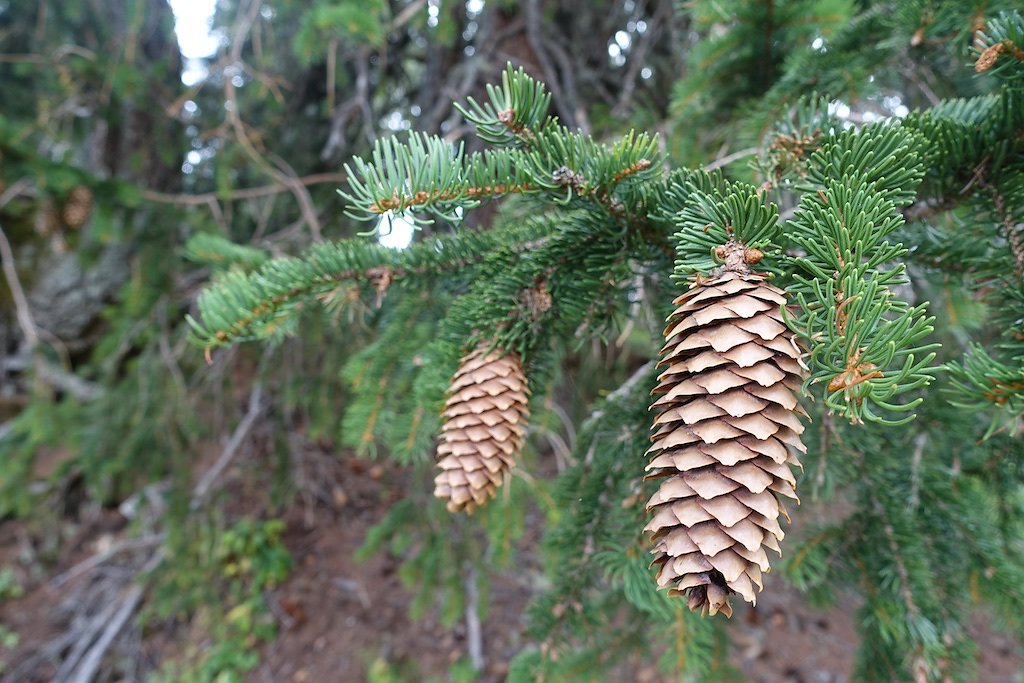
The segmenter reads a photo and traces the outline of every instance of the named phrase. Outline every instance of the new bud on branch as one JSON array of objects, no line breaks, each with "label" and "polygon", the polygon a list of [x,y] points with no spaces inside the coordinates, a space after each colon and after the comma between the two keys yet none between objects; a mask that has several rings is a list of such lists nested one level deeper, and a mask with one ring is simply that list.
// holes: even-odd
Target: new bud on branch
[{"label": "new bud on branch", "polygon": [[800,439],[803,428],[796,414],[805,415],[796,398],[801,382],[800,352],[781,316],[786,294],[749,267],[761,260],[761,253],[733,240],[715,250],[723,265],[708,277],[697,276],[690,289],[675,300],[676,310],[669,316],[659,367],[664,367],[654,394],[658,397],[652,407],[657,410],[647,477],[661,482],[647,506],[654,516],[645,529],[652,534],[659,587],[685,595],[690,608],[703,614],[732,613],[728,597],[736,592],[753,604],[762,585],[762,574],[770,571],[766,548],[778,552],[784,535],[777,518],[788,515],[778,497],[796,498],[795,479],[789,465],[801,466],[792,451],[806,451]]}]

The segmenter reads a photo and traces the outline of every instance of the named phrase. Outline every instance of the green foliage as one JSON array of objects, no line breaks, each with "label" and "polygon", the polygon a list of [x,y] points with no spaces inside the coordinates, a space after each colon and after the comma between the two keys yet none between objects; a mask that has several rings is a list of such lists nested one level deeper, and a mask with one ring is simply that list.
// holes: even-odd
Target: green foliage
[{"label": "green foliage", "polygon": [[481,105],[472,98],[468,98],[468,107],[455,106],[475,128],[480,138],[491,144],[505,146],[528,146],[532,144],[532,131],[542,129],[550,106],[551,95],[542,83],[528,77],[522,68],[514,71],[510,64],[503,73],[501,89],[489,84],[486,89],[489,101]]},{"label": "green foliage", "polygon": [[297,314],[305,302],[318,299],[336,310],[343,308],[350,297],[367,297],[372,290],[376,297],[385,294],[392,281],[412,280],[411,285],[432,283],[445,274],[459,279],[472,276],[484,253],[500,245],[529,243],[540,236],[543,224],[530,223],[499,232],[465,233],[433,238],[404,251],[389,250],[365,239],[316,244],[300,258],[282,258],[271,260],[252,273],[230,271],[200,295],[201,323],[190,319],[195,340],[204,346],[213,347],[254,339],[277,337],[294,327]]},{"label": "green foliage", "polygon": [[[344,275],[354,289],[375,283],[371,268],[386,267],[394,277],[379,318],[380,336],[350,361],[343,375],[356,392],[342,431],[349,443],[368,451],[379,441],[406,461],[424,450],[418,410],[435,411],[458,354],[482,341],[518,351],[527,360],[537,401],[558,339],[598,336],[618,321],[637,292],[635,274],[666,273],[668,236],[674,232],[674,276],[682,283],[717,268],[716,248],[732,238],[766,255],[762,266],[794,295],[789,319],[809,351],[807,389],[823,399],[820,409],[865,426],[842,428],[851,453],[907,453],[904,411],[935,409],[926,390],[937,381],[935,323],[913,288],[904,260],[945,253],[942,243],[916,243],[914,253],[893,238],[908,236],[907,219],[916,204],[929,202],[999,226],[1016,211],[1020,175],[1002,160],[1018,146],[1015,90],[950,101],[907,118],[855,127],[842,120],[826,98],[807,96],[772,129],[755,166],[764,176],[761,186],[684,168],[662,173],[653,140],[631,135],[609,148],[546,117],[547,94],[542,85],[510,67],[485,104],[471,102],[464,113],[491,148],[469,155],[436,137],[414,134],[406,144],[390,137],[350,167],[352,216],[372,220],[387,212],[430,211],[450,219],[477,206],[483,196],[518,195],[507,211],[533,214],[516,228],[496,227],[492,243],[463,230],[408,249],[410,257],[427,259],[431,280],[419,280],[398,256],[353,241],[318,247],[306,258],[271,261],[254,274],[223,280],[203,296],[197,339],[207,345],[270,334],[251,323],[319,294]],[[623,453],[641,453],[646,439],[643,391],[648,376],[601,406],[576,439],[571,466],[553,483],[551,504],[533,487],[550,519],[545,544],[550,586],[530,608],[531,633],[540,648],[525,650],[511,666],[510,680],[581,680],[609,670],[640,651],[658,654],[670,671],[721,678],[715,630],[654,588],[644,557],[641,472]],[[827,466],[823,452],[809,462],[819,481],[814,493],[829,498],[856,481],[854,514],[822,526],[794,548],[783,572],[821,604],[829,603],[836,582],[873,586],[860,617],[866,643],[859,671],[866,680],[884,680],[899,671],[967,676],[971,649],[954,603],[938,598],[970,579],[973,562],[1000,552],[994,545],[965,553],[961,535],[936,536],[928,530],[948,527],[954,514],[939,491],[956,483],[941,463],[957,456],[934,454],[927,463],[859,455],[846,467]],[[440,562],[439,558],[467,558],[476,552],[434,505],[428,515],[408,502],[397,505],[369,537],[365,552],[386,546],[404,558],[402,577],[412,586],[444,587],[444,612],[450,619],[459,611],[463,561]],[[618,633],[599,627],[625,618],[672,626],[642,633],[677,633],[673,639]],[[463,239],[470,253],[457,273],[444,268],[446,244]],[[984,158],[993,180],[973,194],[959,191]],[[869,11],[842,30],[884,30],[888,21]],[[927,557],[957,556],[959,579],[949,579]],[[986,383],[1015,370],[966,361]],[[509,519],[509,510],[497,502],[485,516],[484,528]],[[1013,236],[1005,232],[977,262],[1007,250]],[[957,389],[969,396],[969,375],[954,372]],[[898,507],[907,488],[916,492],[912,510]],[[977,419],[967,412],[963,429],[978,429]],[[357,262],[330,263],[323,255]],[[963,403],[981,410],[992,402]]]},{"label": "green foliage", "polygon": [[1024,73],[1020,65],[1024,60],[1024,17],[1018,9],[1004,13],[990,21],[984,29],[977,33],[975,48],[979,54],[975,69],[981,71],[1006,80],[1016,87],[1020,87]]},{"label": "green foliage", "polygon": [[20,597],[24,592],[24,588],[10,567],[0,568],[0,601]]},{"label": "green foliage", "polygon": [[185,257],[195,262],[219,268],[228,268],[236,265],[244,269],[251,269],[259,267],[267,260],[268,256],[265,251],[249,246],[236,244],[221,236],[210,233],[196,233],[185,243]]},{"label": "green foliage", "polygon": [[364,44],[375,49],[383,45],[386,35],[386,22],[389,12],[387,3],[381,0],[318,0],[305,11],[294,40],[294,51],[306,63],[310,63],[316,58],[322,58],[325,44],[343,39]]},{"label": "green foliage", "polygon": [[[522,653],[510,670],[510,680],[591,680],[614,667],[635,650],[664,657],[667,670],[679,675],[708,675],[721,663],[713,661],[712,624],[689,613],[682,604],[655,588],[641,531],[646,521],[642,503],[646,498],[641,489],[642,463],[640,456],[648,441],[645,421],[646,401],[655,374],[649,370],[633,379],[627,390],[609,396],[582,427],[573,452],[573,466],[560,477],[553,492],[556,513],[545,539],[545,559],[551,586],[530,605],[531,633],[542,645],[539,653]],[[658,625],[648,631],[604,629],[598,625],[620,620]],[[651,642],[641,636],[660,632],[671,637]]]},{"label": "green foliage", "polygon": [[213,645],[188,654],[180,661],[167,663],[154,679],[163,683],[198,681],[209,683],[229,683],[243,680],[244,674],[259,663],[259,643],[272,639],[276,631],[265,593],[281,584],[287,577],[293,561],[281,538],[285,525],[279,520],[258,521],[243,519],[222,530],[211,523],[170,541],[174,571],[154,571],[153,603],[146,607],[152,617],[165,618],[172,616],[191,619],[196,626],[208,632]]},{"label": "green foliage", "polygon": [[884,267],[906,252],[904,247],[886,242],[884,238],[903,224],[894,202],[909,203],[918,173],[915,156],[896,128],[867,128],[856,135],[845,133],[813,154],[808,179],[818,190],[805,194],[791,224],[791,239],[806,255],[792,260],[803,273],[794,274],[796,299],[800,312],[793,325],[810,349],[811,372],[805,386],[825,382],[825,402],[829,409],[856,420],[889,421],[871,409],[871,404],[888,411],[908,411],[921,402],[895,403],[893,397],[928,385],[934,377],[932,345],[919,343],[932,331],[932,320],[926,317],[924,304],[912,307],[893,296],[892,287],[904,282],[904,266]]},{"label": "green foliage", "polygon": [[[729,144],[737,129],[724,124],[735,116],[740,116],[759,104],[758,97],[769,91],[773,84],[796,69],[790,69],[793,56],[812,51],[811,44],[815,39],[828,40],[834,33],[841,32],[854,12],[854,4],[848,0],[768,0],[730,4],[706,0],[691,3],[692,29],[700,37],[686,54],[687,75],[674,83],[672,93],[672,115],[685,127],[673,142],[680,160],[686,164],[706,161],[706,150],[712,150],[724,143],[734,148],[743,145]],[[764,118],[771,122],[783,113],[779,110]],[[815,73],[819,73],[819,65],[815,63]],[[821,92],[834,91],[822,87]]]},{"label": "green foliage", "polygon": [[727,184],[722,188],[711,188],[710,192],[700,189],[691,180],[688,184],[688,195],[682,209],[676,214],[676,224],[681,230],[674,235],[679,255],[674,273],[675,279],[681,283],[687,281],[695,273],[710,273],[721,261],[714,253],[716,248],[732,239],[741,242],[749,248],[768,251],[770,256],[777,256],[779,239],[778,208],[773,204],[765,206],[755,187],[744,184]]}]

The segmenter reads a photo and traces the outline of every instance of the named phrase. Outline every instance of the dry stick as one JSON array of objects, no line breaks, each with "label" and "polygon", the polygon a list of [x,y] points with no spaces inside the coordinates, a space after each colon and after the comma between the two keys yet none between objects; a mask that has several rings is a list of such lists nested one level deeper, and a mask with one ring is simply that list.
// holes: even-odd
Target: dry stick
[{"label": "dry stick", "polygon": [[122,541],[113,545],[108,549],[90,557],[50,580],[52,586],[59,587],[79,576],[97,567],[122,552],[140,549],[162,543],[167,536],[163,533],[154,533]]},{"label": "dry stick", "polygon": [[470,562],[465,579],[466,604],[465,612],[467,631],[467,647],[469,656],[473,669],[478,671],[483,669],[485,662],[483,649],[482,630],[478,612],[478,604],[479,598],[476,567]]},{"label": "dry stick", "polygon": [[96,642],[86,655],[74,674],[66,679],[67,683],[91,683],[96,674],[104,655],[111,644],[140,603],[143,595],[143,587],[136,585],[131,588],[119,607],[112,617]]},{"label": "dry stick", "polygon": [[400,29],[413,18],[426,3],[426,0],[416,0],[406,6],[393,21],[388,31],[390,33]]},{"label": "dry stick", "polygon": [[81,378],[74,374],[38,358],[28,359],[23,354],[6,359],[3,367],[13,371],[23,371],[32,364],[37,372],[37,377],[49,385],[72,396],[79,401],[86,402],[99,398],[103,393],[102,388],[97,384]]},{"label": "dry stick", "polygon": [[550,90],[555,107],[563,123],[570,128],[574,127],[575,122],[574,111],[565,100],[560,80],[545,48],[541,30],[539,0],[527,0],[525,6],[527,42],[533,51]]},{"label": "dry stick", "polygon": [[[275,168],[263,157],[250,140],[240,117],[237,91],[232,78],[224,77],[225,98],[227,103],[227,121],[234,133],[237,141],[244,151],[260,168],[277,182],[289,187],[299,204],[302,215],[316,241],[322,240],[320,224],[309,192],[291,169],[284,164],[284,172]],[[243,63],[241,55],[245,35],[250,32],[259,15],[261,0],[252,0],[246,13],[241,14],[232,38],[232,48],[229,62],[234,65]]]},{"label": "dry stick", "polygon": [[[228,466],[261,412],[262,383],[257,382],[250,394],[247,412],[236,428],[218,459],[199,481],[194,489],[190,506],[193,510],[200,505],[208,494],[216,480]],[[52,582],[55,586],[59,586],[104,562],[120,552],[144,547],[162,542],[165,538],[165,533],[155,533],[124,541],[113,546],[107,550],[84,561],[54,578]]]},{"label": "dry stick", "polygon": [[580,428],[580,432],[584,432],[597,422],[602,419],[605,413],[604,405],[608,405],[629,394],[647,375],[655,365],[655,361],[652,360],[639,367],[625,382],[612,392],[606,396],[602,402],[601,407],[593,411]]},{"label": "dry stick", "polygon": [[27,674],[32,671],[39,664],[45,661],[58,659],[59,654],[74,643],[77,633],[73,631],[65,631],[65,632],[51,640],[43,647],[24,658],[17,666],[9,671],[4,678],[0,679],[4,683],[19,683],[27,678]]},{"label": "dry stick", "polygon": [[116,609],[116,604],[112,602],[105,606],[100,613],[88,620],[87,624],[80,630],[84,632],[76,637],[69,652],[54,675],[53,683],[66,683],[73,674],[79,663],[86,655],[90,646],[99,635],[113,616]]},{"label": "dry stick", "polygon": [[647,31],[638,38],[638,43],[630,53],[628,67],[618,99],[612,110],[614,116],[626,117],[633,100],[637,79],[646,63],[649,50],[660,38],[662,28],[671,24],[672,4],[665,2],[660,2],[657,6],[652,17],[651,25]]},{"label": "dry stick", "polygon": [[335,111],[336,85],[336,69],[338,45],[338,37],[330,39],[327,50],[327,58],[325,87],[327,95],[327,107],[328,115],[333,118]]},{"label": "dry stick", "polygon": [[363,47],[359,52],[356,61],[357,74],[355,84],[355,94],[342,106],[333,111],[330,131],[327,139],[320,153],[320,159],[326,161],[336,154],[344,153],[348,143],[345,128],[358,111],[363,117],[363,128],[369,142],[373,142],[375,138],[373,131],[373,119],[369,101],[369,50]]},{"label": "dry stick", "polygon": [[[2,263],[3,271],[15,305],[17,319],[31,351],[37,347],[39,339],[38,329],[33,320],[26,296],[21,284],[15,268],[13,251],[4,231],[0,225],[0,259]],[[16,183],[0,196],[0,209],[8,203],[27,185],[27,181],[21,180]]]},{"label": "dry stick", "polygon": [[[32,317],[26,296],[22,287],[15,268],[13,251],[1,225],[0,228],[0,262],[15,305],[16,317],[27,344],[29,353],[33,355],[36,371],[35,375],[37,384],[42,381],[43,360],[41,355],[35,352],[39,342],[39,334],[38,329]],[[1,198],[0,207],[10,200],[8,196],[10,190]]]},{"label": "dry stick", "polygon": [[[102,392],[99,387],[59,368],[48,365],[35,351],[39,344],[39,329],[34,322],[25,292],[21,284],[15,267],[13,250],[1,225],[0,227],[0,260],[6,281],[14,302],[18,323],[27,343],[27,352],[32,355],[37,379],[65,391],[80,400],[86,401],[96,399]],[[0,197],[0,208],[6,205],[24,189],[28,187],[28,180],[22,179],[12,185]],[[0,431],[1,438],[7,431]],[[8,360],[7,367],[13,366]]]},{"label": "dry stick", "polygon": [[[101,393],[101,388],[59,368],[50,366],[34,351],[38,347],[40,334],[32,316],[27,297],[21,284],[15,267],[13,250],[1,225],[0,227],[0,262],[15,305],[17,321],[28,346],[27,352],[32,355],[36,373],[36,378],[68,393],[80,400],[88,401],[97,398]],[[0,195],[0,208],[5,206],[30,185],[26,179],[20,179]],[[14,367],[13,363],[8,359],[6,367]],[[0,430],[1,437],[9,430]]]},{"label": "dry stick", "polygon": [[[66,679],[66,683],[91,683],[96,674],[106,652],[141,602],[144,592],[143,586],[135,585],[128,592],[95,643],[82,660],[76,671]],[[146,565],[139,572],[145,573],[155,568],[163,560],[163,550],[158,550]]]},{"label": "dry stick", "polygon": [[[100,618],[94,619],[93,623],[110,621],[81,661],[60,683],[91,683],[107,651],[138,606],[144,594],[144,587],[137,585],[129,591],[115,612],[110,616],[111,607],[104,611]],[[190,508],[194,510],[202,503],[218,477],[228,466],[261,412],[262,383],[257,380],[250,394],[247,412],[236,428],[219,458],[200,480],[194,490]],[[164,549],[159,547],[138,574],[144,574],[154,569],[164,560]],[[100,564],[106,558],[100,558],[92,562],[93,566]],[[80,570],[85,571],[91,567]]]},{"label": "dry stick", "polygon": [[[142,190],[141,197],[147,201],[185,206],[192,206],[208,204],[219,199],[230,201],[263,197],[289,191],[290,187],[282,182],[269,185],[235,190],[225,195],[213,192],[200,194],[173,194],[163,193],[151,190]],[[347,175],[343,173],[321,173],[297,178],[293,181],[305,186],[330,183],[340,183],[346,181]]]},{"label": "dry stick", "polygon": [[547,439],[555,457],[558,473],[562,472],[575,463],[571,453],[571,448],[563,437],[551,428],[543,425],[539,425],[531,428],[531,430],[543,435]]},{"label": "dry stick", "polygon": [[202,504],[216,480],[230,464],[240,446],[262,411],[261,401],[262,397],[262,383],[257,380],[250,394],[247,412],[236,428],[218,459],[210,469],[205,473],[194,489],[190,509],[195,510]]},{"label": "dry stick", "polygon": [[759,153],[759,147],[749,147],[718,158],[703,166],[703,170],[708,171],[712,171],[725,166],[739,159]]}]

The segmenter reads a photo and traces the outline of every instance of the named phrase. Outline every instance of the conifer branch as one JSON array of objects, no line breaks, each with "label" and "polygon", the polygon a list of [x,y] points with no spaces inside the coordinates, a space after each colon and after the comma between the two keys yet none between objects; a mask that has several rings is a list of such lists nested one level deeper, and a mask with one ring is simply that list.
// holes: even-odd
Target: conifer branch
[{"label": "conifer branch", "polygon": [[1024,78],[1024,16],[1017,10],[1005,12],[989,22],[985,28],[977,33],[974,48],[978,54],[974,68],[977,73],[990,73],[1018,83]]},{"label": "conifer branch", "polygon": [[201,294],[199,300],[200,320],[188,318],[193,330],[193,341],[208,349],[260,338],[269,338],[288,330],[294,316],[303,303],[318,298],[331,297],[334,290],[347,281],[356,288],[346,296],[359,296],[359,288],[368,286],[375,291],[378,303],[390,286],[405,279],[455,275],[467,277],[467,269],[482,262],[490,250],[499,245],[512,244],[514,249],[531,250],[544,243],[543,225],[531,223],[522,227],[481,233],[469,233],[427,240],[402,252],[395,252],[363,238],[316,245],[299,258],[281,258],[264,263],[259,269],[249,273],[236,270],[226,272]]},{"label": "conifer branch", "polygon": [[812,155],[804,186],[807,191],[787,229],[791,240],[805,254],[793,258],[797,312],[791,324],[808,346],[811,374],[805,385],[825,384],[824,400],[828,408],[856,422],[867,420],[892,424],[908,420],[890,420],[872,410],[871,404],[886,411],[907,411],[918,405],[920,399],[900,404],[891,399],[931,383],[936,368],[930,367],[936,345],[921,343],[932,330],[932,319],[925,315],[925,304],[912,307],[894,297],[890,287],[905,281],[903,264],[885,267],[907,251],[901,244],[892,245],[884,239],[903,224],[896,205],[910,203],[923,172],[915,150],[917,140],[898,128],[869,126],[856,133],[842,133]]},{"label": "conifer branch", "polygon": [[527,76],[522,68],[514,69],[510,63],[502,74],[501,89],[491,85],[486,86],[488,102],[481,104],[469,97],[466,106],[456,103],[455,107],[475,128],[478,136],[487,143],[502,146],[530,146],[535,142],[536,133],[546,122],[551,99],[551,94],[543,83]]}]

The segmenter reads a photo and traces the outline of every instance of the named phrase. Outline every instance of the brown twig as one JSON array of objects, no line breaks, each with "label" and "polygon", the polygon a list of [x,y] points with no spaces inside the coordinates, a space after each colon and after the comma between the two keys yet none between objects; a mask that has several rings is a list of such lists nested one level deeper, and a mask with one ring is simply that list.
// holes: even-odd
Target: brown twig
[{"label": "brown twig", "polygon": [[167,536],[162,533],[152,533],[135,538],[127,539],[114,544],[105,550],[92,556],[68,569],[50,580],[51,585],[58,588],[81,575],[103,564],[117,555],[123,552],[142,549],[162,543]]},{"label": "brown twig", "polygon": [[235,429],[217,460],[211,468],[205,472],[195,487],[190,504],[190,509],[194,510],[199,508],[205,500],[217,479],[230,464],[241,445],[263,410],[262,402],[262,383],[257,380],[250,394],[246,413]]},{"label": "brown twig", "polygon": [[541,21],[541,13],[539,0],[526,0],[524,9],[526,20],[526,30],[527,40],[539,64],[545,80],[551,87],[552,99],[558,112],[559,117],[565,125],[571,128],[576,124],[575,111],[562,87],[558,74],[551,60],[543,37]]},{"label": "brown twig", "polygon": [[[14,302],[16,315],[18,322],[30,351],[35,349],[38,345],[39,339],[39,332],[30,310],[27,298],[21,284],[15,267],[13,250],[1,225],[0,228],[0,260],[6,281]],[[0,207],[4,203],[0,197]]]},{"label": "brown twig", "polygon": [[[237,89],[232,78],[225,76],[224,84],[226,119],[240,147],[260,169],[279,183],[289,188],[296,199],[305,222],[309,228],[314,240],[318,241],[322,239],[320,223],[309,192],[291,168],[282,161],[278,160],[276,169],[257,149],[249,137],[244,124],[240,116]],[[230,54],[229,65],[243,65],[241,54],[245,41],[245,37],[251,30],[258,17],[261,4],[260,0],[252,0],[244,13],[240,12],[232,38],[232,46]]]},{"label": "brown twig", "polygon": [[717,158],[702,167],[703,169],[710,172],[723,167],[735,161],[759,153],[759,147],[749,147]]},{"label": "brown twig", "polygon": [[[150,190],[143,190],[141,194],[143,199],[150,202],[172,204],[183,206],[197,206],[207,204],[216,200],[230,201],[250,199],[270,196],[291,190],[288,185],[278,182],[270,185],[240,189],[224,194],[214,192],[198,194],[171,194]],[[320,173],[294,179],[299,183],[305,186],[344,182],[347,177],[345,173]]]}]

